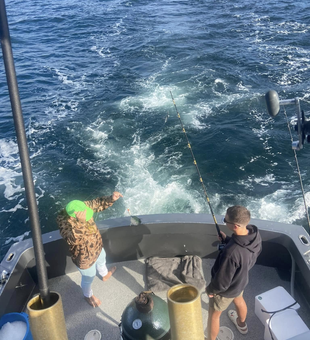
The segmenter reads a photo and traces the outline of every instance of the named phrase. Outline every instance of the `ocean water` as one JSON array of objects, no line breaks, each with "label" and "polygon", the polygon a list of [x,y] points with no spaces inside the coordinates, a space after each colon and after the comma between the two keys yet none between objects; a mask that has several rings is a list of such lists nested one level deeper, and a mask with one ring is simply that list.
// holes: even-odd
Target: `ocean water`
[{"label": "ocean water", "polygon": [[[284,110],[274,119],[268,116],[263,95],[270,89],[277,90],[281,99],[300,98],[302,110],[309,111],[310,89],[310,6],[308,1],[268,0],[264,2],[220,0],[173,0],[93,0],[85,1],[67,0],[48,2],[33,0],[7,0],[6,4],[16,69],[40,217],[42,233],[57,229],[56,214],[72,199],[90,199],[102,195],[110,195],[115,189],[125,196],[97,218],[104,219],[128,215],[127,208],[134,215],[164,213],[209,213],[209,209],[171,98],[172,93],[184,124],[215,214],[224,214],[227,207],[236,204],[246,205],[255,218],[307,225],[305,210]],[[21,169],[3,63],[1,63],[0,100],[0,260],[12,243],[31,236]],[[307,202],[310,203],[309,144],[297,153]],[[286,113],[289,120],[295,117],[295,106],[286,106]]]}]

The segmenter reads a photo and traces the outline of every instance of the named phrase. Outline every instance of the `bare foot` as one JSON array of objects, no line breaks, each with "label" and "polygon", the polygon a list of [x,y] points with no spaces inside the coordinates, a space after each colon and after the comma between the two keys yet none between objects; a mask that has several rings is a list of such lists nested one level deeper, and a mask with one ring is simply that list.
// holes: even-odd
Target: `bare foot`
[{"label": "bare foot", "polygon": [[98,307],[101,303],[101,301],[93,295],[89,298],[88,297],[84,297],[88,304],[92,306],[93,308]]},{"label": "bare foot", "polygon": [[108,280],[113,274],[116,270],[116,266],[114,266],[110,268],[107,275],[105,275],[102,279],[104,282]]}]

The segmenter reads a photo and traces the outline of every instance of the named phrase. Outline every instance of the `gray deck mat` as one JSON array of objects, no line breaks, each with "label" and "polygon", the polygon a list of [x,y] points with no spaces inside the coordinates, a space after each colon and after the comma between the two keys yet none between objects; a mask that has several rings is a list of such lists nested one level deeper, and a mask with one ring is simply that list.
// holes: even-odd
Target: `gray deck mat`
[{"label": "gray deck mat", "polygon": [[[79,272],[49,280],[49,284],[50,290],[58,292],[62,298],[69,340],[83,340],[88,331],[95,329],[99,330],[102,336],[102,340],[120,340],[120,335],[118,326],[120,322],[121,316],[128,303],[141,292],[146,289],[145,280],[145,265],[143,260],[138,261],[131,261],[116,263],[117,269],[113,276],[106,282],[102,282],[99,277],[96,277],[93,284],[93,289],[94,295],[100,299],[102,303],[99,308],[91,308],[83,299],[80,284],[81,277]],[[250,281],[244,293],[244,297],[248,306],[248,314],[247,321],[249,332],[246,336],[240,334],[228,318],[227,313],[223,312],[221,316],[221,326],[229,327],[234,332],[234,339],[239,340],[249,339],[254,340],[262,340],[264,337],[264,328],[254,312],[255,296],[275,287],[282,286],[290,293],[290,283],[281,279],[275,269],[273,268],[256,265],[250,272]],[[298,313],[310,329],[310,321],[309,306],[305,306],[302,300],[295,291],[295,297],[301,307]],[[210,273],[214,260],[207,259],[203,259],[203,269],[206,282],[210,282]],[[208,313],[208,298],[206,294],[202,294],[202,309],[204,326],[206,330]],[[155,294],[166,301],[166,292]]]}]

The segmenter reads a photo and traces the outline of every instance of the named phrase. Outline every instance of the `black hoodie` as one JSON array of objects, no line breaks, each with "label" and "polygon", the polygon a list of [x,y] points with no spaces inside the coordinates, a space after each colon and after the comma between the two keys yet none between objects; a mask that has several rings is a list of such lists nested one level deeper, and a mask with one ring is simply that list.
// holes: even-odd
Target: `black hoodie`
[{"label": "black hoodie", "polygon": [[257,227],[253,225],[248,225],[247,228],[249,232],[248,235],[243,235],[241,236],[234,234],[230,237],[227,236],[225,240],[226,245],[222,251],[218,255],[211,271],[211,282],[207,287],[207,294],[211,295],[216,294],[224,297],[231,298],[239,296],[248,283],[249,277],[249,271],[254,265],[262,249],[262,241]]}]

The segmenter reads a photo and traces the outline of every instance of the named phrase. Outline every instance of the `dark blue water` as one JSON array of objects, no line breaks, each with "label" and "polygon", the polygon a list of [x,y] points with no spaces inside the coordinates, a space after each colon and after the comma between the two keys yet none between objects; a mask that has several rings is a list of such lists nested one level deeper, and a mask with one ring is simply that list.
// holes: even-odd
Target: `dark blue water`
[{"label": "dark blue water", "polygon": [[[216,1],[123,0],[87,1],[66,0],[51,2],[32,0],[6,0],[7,11],[34,178],[42,233],[57,229],[55,221],[57,212],[72,199],[87,199],[120,191],[125,196],[99,217],[104,219],[128,215],[127,208],[133,214],[178,213],[210,213],[170,95],[171,90],[186,129],[215,214],[223,214],[229,205],[244,204],[251,210],[253,217],[307,225],[303,201],[289,134],[283,109],[275,119],[268,116],[262,97],[270,89],[277,90],[281,99],[301,98],[302,109],[309,112],[310,6],[307,1],[269,0],[263,2],[222,0]],[[19,157],[4,71],[1,62],[0,105],[0,259],[13,242],[31,236]],[[310,144],[297,153],[307,199],[310,203],[310,183],[309,168]],[[295,116],[295,107],[286,106],[289,119]]]}]

